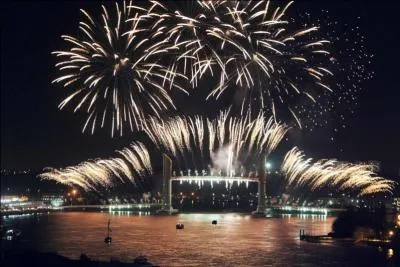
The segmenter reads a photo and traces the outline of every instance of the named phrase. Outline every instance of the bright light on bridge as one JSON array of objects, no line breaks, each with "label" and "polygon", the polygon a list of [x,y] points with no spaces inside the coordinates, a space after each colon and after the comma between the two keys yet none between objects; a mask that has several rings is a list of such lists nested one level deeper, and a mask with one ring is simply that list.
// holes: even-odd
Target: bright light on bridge
[{"label": "bright light on bridge", "polygon": [[272,166],[273,165],[269,162],[266,162],[266,166],[265,164],[266,169],[268,169],[269,170]]},{"label": "bright light on bridge", "polygon": [[214,176],[179,176],[175,177],[171,177],[171,181],[179,181],[181,184],[185,182],[190,183],[196,183],[199,187],[203,186],[205,182],[209,182],[212,188],[215,183],[217,184],[221,184],[225,183],[225,187],[229,187],[235,183],[239,184],[238,185],[243,183],[246,184],[246,188],[248,186],[249,182],[259,182],[259,179],[255,177],[234,177]]}]

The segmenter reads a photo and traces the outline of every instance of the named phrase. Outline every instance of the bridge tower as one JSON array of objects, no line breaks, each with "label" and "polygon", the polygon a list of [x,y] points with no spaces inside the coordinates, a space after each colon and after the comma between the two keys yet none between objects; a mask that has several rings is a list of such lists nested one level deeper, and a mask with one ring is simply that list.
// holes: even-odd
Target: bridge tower
[{"label": "bridge tower", "polygon": [[162,208],[156,212],[159,214],[172,214],[178,212],[178,210],[172,208],[172,182],[171,178],[172,174],[172,162],[170,158],[167,155],[163,154],[163,159],[162,157],[163,165],[163,175],[162,194]]},{"label": "bridge tower", "polygon": [[266,156],[263,156],[263,157],[260,164],[258,174],[259,174],[258,193],[258,203],[257,208],[253,213],[254,216],[264,217],[267,215],[266,196]]}]

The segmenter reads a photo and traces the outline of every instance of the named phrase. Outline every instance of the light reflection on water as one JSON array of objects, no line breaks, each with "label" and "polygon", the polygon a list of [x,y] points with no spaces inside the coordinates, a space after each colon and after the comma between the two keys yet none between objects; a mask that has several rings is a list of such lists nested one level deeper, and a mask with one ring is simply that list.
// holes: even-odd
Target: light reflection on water
[{"label": "light reflection on water", "polygon": [[[322,261],[327,266],[379,266],[375,252],[370,249],[330,244],[313,244],[300,241],[298,237],[300,229],[304,229],[306,233],[317,234],[325,234],[329,232],[334,218],[321,215],[295,215],[285,214],[280,218],[256,219],[247,214],[227,213],[181,214],[174,216],[148,216],[148,213],[142,213],[138,216],[126,211],[111,214],[95,212],[71,212],[47,214],[28,219],[10,218],[3,223],[13,225],[23,230],[25,241],[21,243],[26,247],[31,247],[44,251],[55,251],[62,255],[77,259],[81,253],[85,253],[91,258],[103,260],[108,260],[112,257],[125,261],[131,261],[140,254],[146,255],[152,263],[164,266],[209,266],[294,266],[321,266]],[[108,218],[111,218],[112,237],[114,242],[109,246],[103,243],[106,234]],[[176,223],[182,223],[186,226],[184,230],[175,230]],[[212,225],[211,220],[218,220],[218,225]]]}]

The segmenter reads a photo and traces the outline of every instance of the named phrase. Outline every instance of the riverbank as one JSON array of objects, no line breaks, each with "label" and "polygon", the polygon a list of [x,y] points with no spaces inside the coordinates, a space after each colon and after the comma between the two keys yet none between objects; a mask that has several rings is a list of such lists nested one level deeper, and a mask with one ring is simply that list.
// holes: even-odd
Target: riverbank
[{"label": "riverbank", "polygon": [[85,255],[81,255],[80,260],[75,260],[59,255],[55,253],[42,253],[35,251],[31,250],[20,252],[10,251],[3,251],[2,256],[2,266],[11,267],[31,267],[29,266],[52,267],[56,266],[59,267],[90,267],[94,266],[99,267],[156,267],[150,263],[143,263],[138,262],[130,263],[121,262],[117,260],[113,260],[106,262],[96,261],[92,260]]}]

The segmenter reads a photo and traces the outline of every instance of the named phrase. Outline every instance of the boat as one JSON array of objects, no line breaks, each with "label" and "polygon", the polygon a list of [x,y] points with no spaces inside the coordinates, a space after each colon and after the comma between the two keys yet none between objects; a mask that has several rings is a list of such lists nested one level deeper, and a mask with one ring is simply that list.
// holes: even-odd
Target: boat
[{"label": "boat", "polygon": [[352,238],[336,237],[335,238],[334,234],[330,233],[327,235],[313,235],[305,234],[305,232],[304,230],[300,230],[300,236],[299,234],[300,239],[311,243],[354,243],[356,239]]},{"label": "boat", "polygon": [[111,244],[112,240],[113,239],[109,236],[107,236],[104,240],[105,243],[107,244]]},{"label": "boat", "polygon": [[146,257],[142,255],[141,255],[137,257],[136,257],[134,261],[135,264],[141,264],[139,265],[147,264],[145,265],[149,264],[149,263]]},{"label": "boat", "polygon": [[110,227],[110,220],[109,218],[108,223],[107,236],[105,237],[104,242],[107,244],[111,244],[112,240],[112,238],[110,234],[112,231]]},{"label": "boat", "polygon": [[217,225],[217,220],[212,220],[212,225]]},{"label": "boat", "polygon": [[184,225],[185,224],[180,223],[176,224],[176,228],[177,230],[181,230],[184,229]]},{"label": "boat", "polygon": [[356,241],[355,240],[354,238],[341,238],[337,237],[337,238],[327,235],[305,235],[300,238],[300,239],[311,243],[347,243],[352,244]]},{"label": "boat", "polygon": [[20,238],[20,237],[22,233],[22,231],[18,229],[10,229],[6,231],[4,237],[7,240],[14,240]]}]

